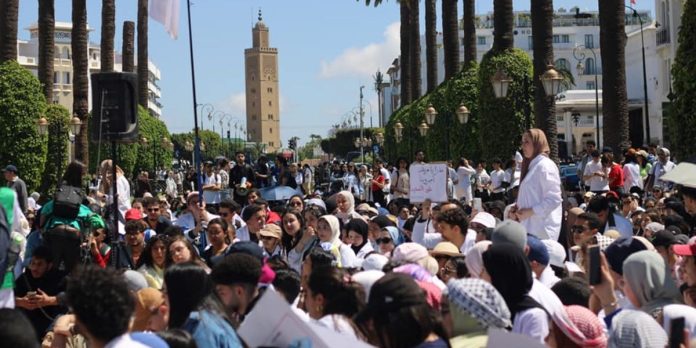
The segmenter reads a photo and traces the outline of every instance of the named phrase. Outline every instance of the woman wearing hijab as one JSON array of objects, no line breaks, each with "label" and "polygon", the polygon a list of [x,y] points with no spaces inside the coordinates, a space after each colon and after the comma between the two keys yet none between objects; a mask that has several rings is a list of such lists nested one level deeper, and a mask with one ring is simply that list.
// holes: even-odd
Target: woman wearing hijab
[{"label": "woman wearing hijab", "polygon": [[649,314],[654,318],[658,319],[662,312],[662,308],[667,305],[679,302],[680,294],[663,259],[657,252],[644,250],[633,254],[626,259],[623,264],[623,271],[624,281],[623,292],[632,304],[637,308]]},{"label": "woman wearing hijab", "polygon": [[502,295],[511,313],[512,332],[529,336],[543,344],[549,332],[549,318],[547,313],[540,304],[529,296],[533,283],[532,272],[526,256],[520,248],[510,243],[493,244],[482,256],[485,269],[482,279],[489,278],[491,283]]},{"label": "woman wearing hijab", "polygon": [[354,197],[352,193],[348,191],[342,191],[336,194],[336,200],[337,210],[335,215],[344,223],[347,223],[350,219],[357,218],[362,218],[355,210],[355,204]]},{"label": "woman wearing hijab", "polygon": [[372,245],[369,243],[368,234],[368,224],[364,220],[360,219],[351,219],[345,226],[345,228],[348,232],[348,236],[351,241],[351,247],[355,254],[358,259],[364,259],[366,255],[373,251]]},{"label": "woman wearing hijab", "polygon": [[668,342],[667,334],[656,320],[652,317],[644,312],[637,310],[623,310],[614,317],[609,335],[608,346],[614,348],[642,348],[665,347]]},{"label": "woman wearing hijab", "polygon": [[325,250],[329,251],[336,259],[339,267],[346,268],[355,267],[357,259],[355,253],[351,248],[340,241],[340,224],[338,218],[332,215],[326,215],[319,218],[316,231],[321,247]]},{"label": "woman wearing hijab", "polygon": [[521,168],[521,177],[517,201],[509,213],[509,217],[522,223],[528,232],[533,234],[542,239],[558,240],[562,217],[562,208],[561,185],[558,167],[549,157],[550,149],[544,132],[539,129],[529,129],[522,135],[522,151],[524,157]]},{"label": "woman wearing hijab", "polygon": [[392,251],[398,246],[403,243],[403,238],[396,227],[392,226],[387,226],[382,228],[380,232],[379,237],[375,240],[379,248],[380,253],[389,257],[391,257]]},{"label": "woman wearing hijab", "polygon": [[487,240],[478,242],[466,253],[464,261],[468,269],[471,278],[480,278],[484,270],[482,254],[491,246],[492,242]]}]

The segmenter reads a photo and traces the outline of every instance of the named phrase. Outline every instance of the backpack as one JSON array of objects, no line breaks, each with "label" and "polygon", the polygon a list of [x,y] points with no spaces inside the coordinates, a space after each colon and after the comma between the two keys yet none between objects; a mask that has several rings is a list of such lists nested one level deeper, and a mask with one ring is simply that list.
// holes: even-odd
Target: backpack
[{"label": "backpack", "polygon": [[83,192],[81,188],[63,184],[63,185],[59,186],[54,194],[54,198],[53,215],[66,219],[73,219],[77,218],[83,198]]}]

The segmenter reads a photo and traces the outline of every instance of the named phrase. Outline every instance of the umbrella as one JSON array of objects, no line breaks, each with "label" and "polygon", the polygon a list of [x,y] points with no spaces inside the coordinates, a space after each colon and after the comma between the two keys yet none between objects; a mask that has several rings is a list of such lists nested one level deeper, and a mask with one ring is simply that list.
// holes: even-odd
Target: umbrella
[{"label": "umbrella", "polygon": [[685,186],[689,187],[696,188],[696,164],[687,162],[686,161],[679,164],[673,169],[667,173],[663,175],[660,179],[664,181],[669,181]]},{"label": "umbrella", "polygon": [[300,191],[287,186],[274,186],[276,187],[264,188],[259,190],[262,198],[268,201],[286,200],[295,195],[299,194],[302,195]]}]

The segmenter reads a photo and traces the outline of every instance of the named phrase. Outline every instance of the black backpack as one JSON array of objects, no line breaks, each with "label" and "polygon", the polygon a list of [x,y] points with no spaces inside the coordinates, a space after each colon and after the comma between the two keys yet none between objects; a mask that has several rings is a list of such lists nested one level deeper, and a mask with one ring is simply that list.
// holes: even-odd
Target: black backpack
[{"label": "black backpack", "polygon": [[66,219],[73,219],[77,218],[83,198],[84,194],[81,188],[63,184],[63,185],[59,186],[54,194],[54,198],[53,215]]}]

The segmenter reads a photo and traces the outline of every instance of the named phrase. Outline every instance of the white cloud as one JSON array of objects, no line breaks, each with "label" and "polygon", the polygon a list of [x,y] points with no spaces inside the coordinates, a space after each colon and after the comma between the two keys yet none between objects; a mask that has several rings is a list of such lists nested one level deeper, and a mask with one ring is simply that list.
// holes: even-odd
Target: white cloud
[{"label": "white cloud", "polygon": [[234,115],[239,115],[241,116],[246,115],[246,99],[244,91],[239,93],[234,93],[225,98],[222,102],[216,103],[215,108],[221,110],[223,110]]},{"label": "white cloud", "polygon": [[363,47],[352,47],[347,49],[337,57],[329,62],[321,61],[321,70],[319,76],[326,79],[345,76],[351,76],[370,77],[379,67],[389,63],[400,54],[400,23],[396,22],[389,25],[384,32],[384,41],[380,43],[372,43]]}]

